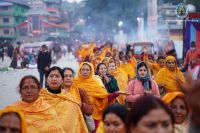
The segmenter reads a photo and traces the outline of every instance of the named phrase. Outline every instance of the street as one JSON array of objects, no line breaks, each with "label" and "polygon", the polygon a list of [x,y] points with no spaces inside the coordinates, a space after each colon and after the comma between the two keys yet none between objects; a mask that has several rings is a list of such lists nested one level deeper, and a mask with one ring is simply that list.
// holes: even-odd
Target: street
[{"label": "street", "polygon": [[[33,75],[37,77],[39,80],[39,75],[37,70],[36,68],[33,68],[29,69],[14,69],[7,71],[0,71],[0,92],[1,90],[0,97],[0,109],[1,109],[11,104],[20,99],[19,90],[18,86],[20,81],[23,76],[28,75]],[[51,65],[54,66],[58,66],[62,68],[66,67],[70,67],[75,71],[77,71],[78,67],[78,63],[75,59],[75,58],[71,56],[69,60],[66,58],[65,57],[60,59],[57,64]],[[10,60],[7,56],[2,64],[1,60],[0,63],[0,68],[7,67],[8,67],[10,63]]]}]

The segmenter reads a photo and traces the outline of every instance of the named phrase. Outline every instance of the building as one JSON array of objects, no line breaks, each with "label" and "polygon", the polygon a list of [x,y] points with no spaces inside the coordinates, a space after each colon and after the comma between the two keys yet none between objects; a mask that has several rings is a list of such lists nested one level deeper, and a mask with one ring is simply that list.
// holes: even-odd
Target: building
[{"label": "building", "polygon": [[170,3],[166,3],[168,4],[163,4],[158,6],[158,33],[160,33],[159,36],[160,34],[159,38],[165,39],[176,40],[183,40],[183,22],[180,20],[178,18],[176,14],[176,9],[177,5],[173,5]]},{"label": "building", "polygon": [[26,21],[26,13],[29,9],[29,7],[26,1],[27,0],[1,0],[0,3],[0,42],[7,43],[9,43],[15,40],[18,36],[18,32],[16,27],[21,23]]},{"label": "building", "polygon": [[20,34],[20,36],[24,37],[24,40],[27,41],[46,40],[51,37],[57,38],[58,37],[62,38],[66,37],[67,33],[68,26],[64,24],[61,23],[59,11],[59,4],[61,3],[56,3],[56,1],[50,0],[34,0],[36,1],[32,1],[31,8],[27,13],[27,21],[18,25],[18,29]]}]

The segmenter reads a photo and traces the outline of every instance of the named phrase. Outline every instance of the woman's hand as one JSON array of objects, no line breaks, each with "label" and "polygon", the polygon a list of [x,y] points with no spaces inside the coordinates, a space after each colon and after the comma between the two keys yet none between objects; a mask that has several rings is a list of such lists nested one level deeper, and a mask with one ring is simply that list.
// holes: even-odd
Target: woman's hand
[{"label": "woman's hand", "polygon": [[144,94],[147,95],[154,95],[152,91],[153,90],[144,90]]},{"label": "woman's hand", "polygon": [[112,80],[107,76],[106,75],[104,76],[103,76],[106,82],[107,83],[108,83]]}]

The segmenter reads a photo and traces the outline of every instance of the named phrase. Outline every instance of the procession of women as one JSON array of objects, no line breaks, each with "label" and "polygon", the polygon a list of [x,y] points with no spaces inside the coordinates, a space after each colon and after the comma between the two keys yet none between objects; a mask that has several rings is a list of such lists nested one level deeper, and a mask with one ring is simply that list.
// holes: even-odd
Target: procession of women
[{"label": "procession of women", "polygon": [[63,68],[56,66],[51,66],[51,56],[48,52],[48,47],[43,45],[37,59],[40,79],[30,74],[25,76],[21,79],[17,90],[21,97],[20,100],[0,110],[0,132],[3,133],[200,133],[200,104],[199,106],[200,88],[199,74],[190,72],[189,68],[186,72],[185,67],[188,66],[192,68],[200,66],[200,53],[198,49],[195,49],[195,43],[191,44],[192,49],[188,53],[182,65],[178,65],[176,56],[163,54],[155,56],[147,52],[147,50],[143,49],[141,56],[136,57],[133,49],[127,49],[123,51],[113,48],[111,42],[100,46],[93,43],[81,45],[76,51],[76,57],[79,62],[79,67],[77,71],[67,65]]}]

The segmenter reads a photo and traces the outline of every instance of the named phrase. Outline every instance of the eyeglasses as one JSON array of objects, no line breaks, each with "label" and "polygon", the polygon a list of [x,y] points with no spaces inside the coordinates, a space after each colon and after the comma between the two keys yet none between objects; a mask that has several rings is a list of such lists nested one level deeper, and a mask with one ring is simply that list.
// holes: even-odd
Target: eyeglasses
[{"label": "eyeglasses", "polygon": [[71,74],[68,75],[67,73],[66,75],[63,76],[66,77],[73,78],[75,76]]}]

